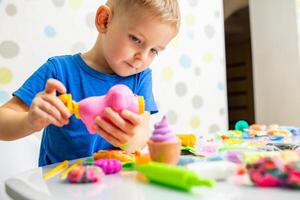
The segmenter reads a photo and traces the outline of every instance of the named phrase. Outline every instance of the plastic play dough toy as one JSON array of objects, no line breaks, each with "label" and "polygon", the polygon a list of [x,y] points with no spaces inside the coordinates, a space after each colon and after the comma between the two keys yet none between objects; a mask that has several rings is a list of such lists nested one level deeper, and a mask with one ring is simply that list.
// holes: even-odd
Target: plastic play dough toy
[{"label": "plastic play dough toy", "polygon": [[94,96],[86,98],[82,100],[77,103],[72,100],[72,94],[65,94],[58,96],[64,103],[70,112],[70,113],[74,114],[77,118],[82,120],[87,127],[88,131],[93,134],[97,132],[93,126],[94,124],[94,119],[98,116],[105,117],[103,112],[106,107],[110,107],[116,112],[120,112],[125,109],[140,114],[144,113],[144,97],[135,95],[126,85],[119,84],[114,86],[110,89],[106,95],[100,96]]},{"label": "plastic play dough toy", "polygon": [[150,163],[143,164],[139,164],[135,165],[134,169],[139,172],[143,174],[146,178],[152,182],[179,189],[184,190],[189,190],[193,187],[196,186],[200,186],[213,187],[214,185],[214,181],[210,179],[206,179],[199,176],[195,173],[192,171],[185,168],[172,165],[164,164],[166,163],[148,162]]},{"label": "plastic play dough toy", "polygon": [[160,123],[155,124],[155,129],[152,136],[149,141],[148,144],[150,156],[153,161],[161,162],[171,164],[177,164],[181,151],[181,141],[171,129],[165,116],[164,116]]},{"label": "plastic play dough toy", "polygon": [[135,156],[133,154],[125,152],[126,151],[118,150],[100,150],[92,155],[95,160],[99,159],[108,158],[116,159],[122,162],[134,162],[135,158]]},{"label": "plastic play dough toy", "polygon": [[181,141],[182,143],[182,146],[186,146],[190,147],[195,148],[196,142],[196,136],[192,133],[188,133],[190,134],[177,134],[177,138],[178,136]]}]

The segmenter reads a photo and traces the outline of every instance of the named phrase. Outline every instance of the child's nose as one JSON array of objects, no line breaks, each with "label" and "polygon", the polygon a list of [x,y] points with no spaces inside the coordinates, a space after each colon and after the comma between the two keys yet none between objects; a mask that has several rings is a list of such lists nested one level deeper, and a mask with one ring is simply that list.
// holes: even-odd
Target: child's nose
[{"label": "child's nose", "polygon": [[147,59],[147,56],[146,51],[139,51],[141,52],[137,52],[134,56],[134,59],[139,61],[143,61]]}]

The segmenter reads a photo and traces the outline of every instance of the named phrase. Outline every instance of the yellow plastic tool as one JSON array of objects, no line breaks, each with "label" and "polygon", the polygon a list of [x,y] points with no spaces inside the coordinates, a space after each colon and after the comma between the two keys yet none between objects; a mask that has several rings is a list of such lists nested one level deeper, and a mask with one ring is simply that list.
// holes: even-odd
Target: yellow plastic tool
[{"label": "yellow plastic tool", "polygon": [[76,102],[72,100],[72,95],[70,94],[63,94],[59,96],[59,98],[65,105],[71,114],[75,114],[76,118],[80,119],[79,107],[79,103]]},{"label": "yellow plastic tool", "polygon": [[145,112],[145,102],[143,96],[138,96],[138,101],[139,109],[139,113],[142,114]]},{"label": "yellow plastic tool", "polygon": [[62,171],[63,170],[68,167],[69,163],[66,159],[64,162],[63,160],[63,162],[59,164],[55,167],[49,171],[47,173],[43,174],[43,178],[46,180],[50,179],[51,178]]},{"label": "yellow plastic tool", "polygon": [[78,166],[82,165],[83,163],[83,161],[82,160],[78,160],[75,162],[68,168],[63,171],[60,176],[61,179],[66,179],[67,176],[69,172]]},{"label": "yellow plastic tool", "polygon": [[179,134],[175,134],[178,136],[182,143],[182,146],[187,146],[195,148],[196,142],[196,138],[195,134],[191,133],[187,134],[183,133],[177,133]]}]

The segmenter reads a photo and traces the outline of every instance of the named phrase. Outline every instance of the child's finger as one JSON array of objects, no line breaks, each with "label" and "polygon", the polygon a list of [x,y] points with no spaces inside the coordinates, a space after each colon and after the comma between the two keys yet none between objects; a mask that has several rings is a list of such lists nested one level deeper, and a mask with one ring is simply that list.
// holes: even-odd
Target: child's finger
[{"label": "child's finger", "polygon": [[39,108],[36,108],[35,111],[36,115],[39,116],[40,119],[44,120],[43,124],[44,123],[43,127],[44,126],[48,126],[46,125],[52,124],[56,126],[61,127],[62,125],[61,123],[52,116],[48,114],[48,113],[43,110]]},{"label": "child's finger", "polygon": [[129,138],[128,135],[121,130],[115,126],[105,121],[105,120],[98,116],[95,120],[95,123],[105,131],[116,138],[122,144],[127,142]]},{"label": "child's finger", "polygon": [[52,94],[57,91],[62,94],[65,93],[66,93],[66,89],[64,85],[59,81],[55,79],[50,79],[48,80],[47,80],[45,88],[45,93]]},{"label": "child's finger", "polygon": [[125,119],[132,123],[132,124],[136,126],[137,125],[141,124],[141,116],[138,114],[131,112],[127,110],[125,110],[121,112],[121,116]]},{"label": "child's finger", "polygon": [[60,100],[55,96],[49,95],[45,95],[44,94],[43,99],[48,102],[52,105],[59,111],[61,115],[65,120],[69,118],[70,117],[70,113],[68,109],[66,107],[61,100]]},{"label": "child's finger", "polygon": [[115,112],[110,108],[109,107],[105,109],[105,113],[107,118],[109,118],[109,120],[119,128],[129,135],[133,135],[130,133],[134,132],[131,130],[135,127],[132,124],[122,118],[119,114]]},{"label": "child's finger", "polygon": [[46,101],[42,101],[44,102],[40,105],[39,104],[39,109],[46,113],[53,118],[60,124],[62,124],[67,121],[63,118],[62,118],[60,113],[56,108]]},{"label": "child's finger", "polygon": [[101,136],[114,146],[117,147],[121,145],[122,143],[116,138],[107,132],[97,125],[94,126],[94,127],[97,131],[100,136]]}]

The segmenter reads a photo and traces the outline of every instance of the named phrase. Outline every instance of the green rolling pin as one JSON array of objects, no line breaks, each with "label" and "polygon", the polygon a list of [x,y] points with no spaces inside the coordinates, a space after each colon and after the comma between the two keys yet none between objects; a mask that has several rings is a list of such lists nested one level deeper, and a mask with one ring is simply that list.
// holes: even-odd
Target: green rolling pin
[{"label": "green rolling pin", "polygon": [[194,186],[202,186],[213,187],[214,183],[214,181],[209,179],[205,179],[200,177],[195,173],[185,168],[156,162],[149,162],[146,164],[138,164],[134,165],[134,169],[139,172],[141,173],[152,182],[179,189],[184,190],[189,190]]}]

